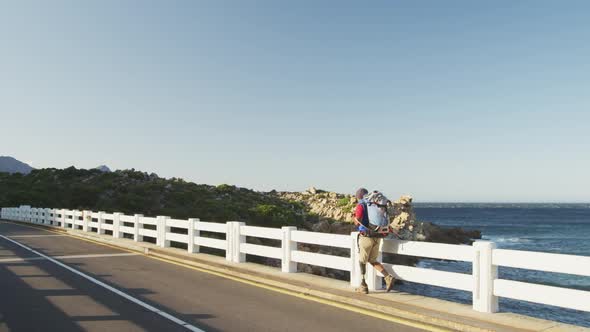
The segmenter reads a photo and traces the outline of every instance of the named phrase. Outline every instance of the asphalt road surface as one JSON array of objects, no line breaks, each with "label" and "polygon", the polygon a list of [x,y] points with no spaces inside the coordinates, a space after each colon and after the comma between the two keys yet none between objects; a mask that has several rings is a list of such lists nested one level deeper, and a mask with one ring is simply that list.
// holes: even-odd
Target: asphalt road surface
[{"label": "asphalt road surface", "polygon": [[324,332],[363,331],[421,331],[413,328],[334,307],[275,292],[125,251],[30,227],[0,221],[0,331],[250,331],[320,331]]}]

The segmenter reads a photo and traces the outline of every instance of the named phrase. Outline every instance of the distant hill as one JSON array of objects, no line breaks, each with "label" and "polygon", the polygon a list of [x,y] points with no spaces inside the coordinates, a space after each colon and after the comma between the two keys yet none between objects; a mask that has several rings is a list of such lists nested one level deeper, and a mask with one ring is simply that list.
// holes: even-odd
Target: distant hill
[{"label": "distant hill", "polygon": [[112,172],[110,168],[109,167],[105,165],[102,165],[95,168],[95,169],[99,170],[105,173],[109,173]]},{"label": "distant hill", "polygon": [[14,173],[29,174],[34,168],[27,164],[15,159],[15,158],[7,156],[0,156],[0,172],[10,173]]}]

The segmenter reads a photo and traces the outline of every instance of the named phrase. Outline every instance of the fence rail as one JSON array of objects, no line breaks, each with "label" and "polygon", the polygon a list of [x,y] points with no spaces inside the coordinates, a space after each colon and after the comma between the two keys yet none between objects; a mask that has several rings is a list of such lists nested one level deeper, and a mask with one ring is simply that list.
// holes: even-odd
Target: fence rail
[{"label": "fence rail", "polygon": [[[247,254],[281,260],[281,271],[288,273],[297,272],[297,264],[302,263],[350,272],[350,283],[355,286],[361,281],[358,263],[358,234],[343,235],[301,231],[293,227],[271,228],[248,226],[241,222],[214,223],[192,218],[187,220],[174,219],[165,216],[147,217],[140,214],[130,215],[116,213],[40,208],[23,206],[16,208],[1,208],[0,215],[2,219],[19,221],[110,235],[119,238],[127,237],[137,241],[151,241],[162,247],[170,247],[173,242],[185,244],[189,253],[199,253],[201,246],[225,251],[226,260],[238,263],[245,262]],[[400,265],[384,264],[385,268],[398,279],[407,281],[472,292],[474,310],[482,312],[498,312],[498,297],[510,298],[590,312],[590,292],[586,291],[503,279],[498,278],[498,266],[549,272],[590,276],[590,257],[547,253],[497,249],[493,242],[476,241],[473,246],[394,240],[384,240],[380,252],[435,259],[470,262],[472,266],[472,274],[450,272]],[[338,256],[315,252],[309,252],[309,245],[349,249],[349,256]],[[382,287],[382,277],[369,267],[368,284],[374,290]],[[248,243],[247,237],[277,240],[281,247]],[[307,246],[308,250],[304,250],[300,244]]]}]

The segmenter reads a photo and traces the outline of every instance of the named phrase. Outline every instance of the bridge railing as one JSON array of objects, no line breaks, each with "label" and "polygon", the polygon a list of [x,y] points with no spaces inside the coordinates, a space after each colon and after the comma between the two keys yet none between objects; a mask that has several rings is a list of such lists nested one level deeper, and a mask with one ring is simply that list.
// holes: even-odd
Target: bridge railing
[{"label": "bridge railing", "polygon": [[[533,302],[585,311],[590,311],[590,292],[586,291],[517,281],[504,279],[494,278],[492,290],[495,297],[503,297]],[[590,257],[571,255],[524,251],[500,249],[495,249],[492,253],[492,266],[502,266],[546,272],[562,273],[583,276],[590,276]]]},{"label": "bridge railing", "polygon": [[[17,208],[1,208],[1,219],[19,221],[109,235],[118,238],[127,238],[138,242],[147,241],[162,247],[169,247],[178,244],[186,245],[188,253],[199,253],[201,246],[225,251],[226,260],[236,263],[246,262],[246,254],[281,260],[281,270],[286,273],[297,272],[297,264],[301,263],[350,272],[351,285],[356,286],[361,282],[358,261],[358,232],[347,235],[321,233],[298,230],[294,227],[272,228],[249,226],[242,222],[212,223],[193,218],[186,220],[174,219],[165,216],[147,217],[140,214],[128,215],[113,213],[59,209],[35,208],[23,206]],[[487,241],[477,241],[471,246],[396,240],[383,240],[381,254],[386,253],[444,260],[469,262],[472,266],[471,274],[451,272],[400,265],[384,264],[385,268],[399,280],[425,284],[471,292],[473,297],[473,310],[490,313],[499,311],[498,298],[503,297],[586,311],[590,311],[590,292],[581,290],[502,279],[498,277],[498,266],[541,271],[571,274],[590,277],[590,257],[547,253],[497,249],[495,243]],[[382,276],[368,267],[368,285],[373,290],[382,288]],[[310,247],[323,247],[339,248],[340,254],[313,252]],[[247,237],[274,240],[277,246],[248,242]]]}]

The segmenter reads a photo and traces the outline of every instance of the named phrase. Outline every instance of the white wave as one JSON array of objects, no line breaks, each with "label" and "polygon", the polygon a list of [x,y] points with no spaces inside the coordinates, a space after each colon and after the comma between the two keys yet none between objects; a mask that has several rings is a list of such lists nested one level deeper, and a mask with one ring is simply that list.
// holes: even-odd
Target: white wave
[{"label": "white wave", "polygon": [[491,236],[483,236],[482,238],[486,240],[498,243],[529,243],[533,241],[529,238],[513,237]]},{"label": "white wave", "polygon": [[431,261],[421,260],[416,264],[416,267],[430,269],[428,268],[432,268],[433,265]]}]

